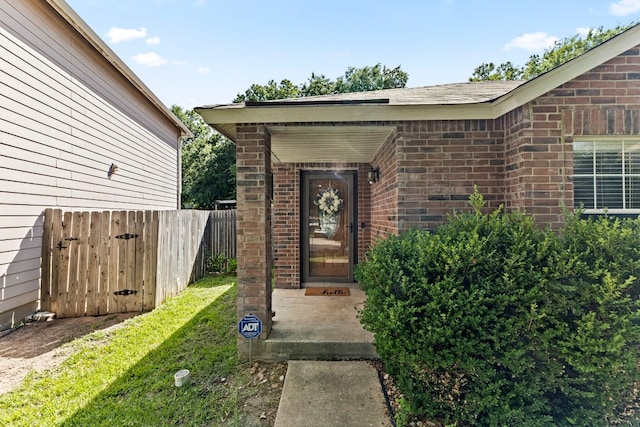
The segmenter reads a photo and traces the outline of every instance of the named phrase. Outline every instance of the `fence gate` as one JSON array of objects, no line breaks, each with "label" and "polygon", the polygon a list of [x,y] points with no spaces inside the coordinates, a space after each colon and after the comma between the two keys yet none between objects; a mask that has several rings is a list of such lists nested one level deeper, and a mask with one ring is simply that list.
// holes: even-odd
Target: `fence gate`
[{"label": "fence gate", "polygon": [[155,303],[155,287],[157,236],[157,212],[148,211],[104,212],[67,212],[63,214],[60,210],[46,209],[45,220],[42,283],[42,307],[48,307],[60,318],[126,312],[139,312],[152,309]]}]

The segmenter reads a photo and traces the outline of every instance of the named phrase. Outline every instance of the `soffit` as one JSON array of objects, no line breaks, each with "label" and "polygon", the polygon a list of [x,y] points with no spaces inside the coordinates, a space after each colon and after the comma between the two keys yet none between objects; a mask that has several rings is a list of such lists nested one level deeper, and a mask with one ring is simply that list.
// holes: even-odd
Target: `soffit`
[{"label": "soffit", "polygon": [[370,163],[379,149],[396,128],[392,126],[268,126],[271,137],[271,147],[273,161],[279,163],[326,162]]}]

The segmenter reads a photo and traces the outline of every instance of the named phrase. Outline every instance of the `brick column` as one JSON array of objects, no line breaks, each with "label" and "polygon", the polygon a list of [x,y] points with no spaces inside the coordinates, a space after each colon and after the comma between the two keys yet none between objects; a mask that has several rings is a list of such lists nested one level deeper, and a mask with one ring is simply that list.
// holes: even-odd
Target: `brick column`
[{"label": "brick column", "polygon": [[[271,232],[271,157],[270,136],[263,125],[238,125],[236,142],[237,188],[237,224],[238,296],[237,307],[238,319],[250,313],[260,318],[263,324],[263,332],[259,339],[266,339],[272,327],[271,273],[272,265]],[[246,340],[240,339],[238,348],[241,358],[245,355]]]}]

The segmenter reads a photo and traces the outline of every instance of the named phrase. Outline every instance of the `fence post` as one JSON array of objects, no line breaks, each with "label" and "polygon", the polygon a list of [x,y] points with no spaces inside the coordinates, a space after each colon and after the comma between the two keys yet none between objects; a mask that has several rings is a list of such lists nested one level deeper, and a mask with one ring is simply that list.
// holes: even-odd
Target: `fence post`
[{"label": "fence post", "polygon": [[52,264],[51,260],[53,249],[52,223],[53,219],[53,209],[49,208],[44,210],[43,239],[42,247],[41,282],[40,309],[44,311],[50,311],[52,302],[51,295],[51,285],[52,287],[51,272]]}]

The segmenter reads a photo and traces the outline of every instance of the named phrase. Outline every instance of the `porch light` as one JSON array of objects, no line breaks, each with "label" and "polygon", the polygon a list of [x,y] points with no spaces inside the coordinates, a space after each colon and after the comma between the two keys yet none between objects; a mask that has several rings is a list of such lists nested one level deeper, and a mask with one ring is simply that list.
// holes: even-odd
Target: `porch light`
[{"label": "porch light", "polygon": [[372,166],[368,172],[368,183],[371,184],[376,183],[379,179],[380,171],[379,167],[374,168]]}]

